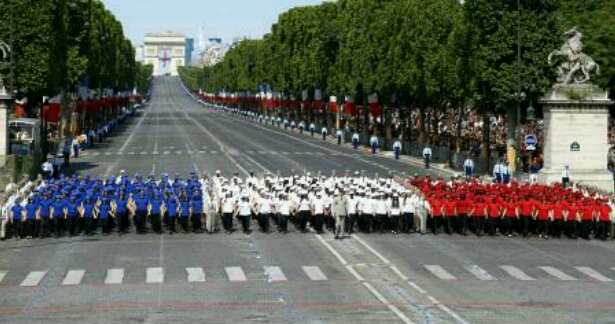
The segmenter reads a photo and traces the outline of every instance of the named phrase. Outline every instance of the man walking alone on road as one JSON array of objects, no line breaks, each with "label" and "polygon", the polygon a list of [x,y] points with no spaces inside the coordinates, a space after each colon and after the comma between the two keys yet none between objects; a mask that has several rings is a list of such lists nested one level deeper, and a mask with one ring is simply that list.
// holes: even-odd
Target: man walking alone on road
[{"label": "man walking alone on road", "polygon": [[335,190],[334,194],[333,205],[333,214],[335,218],[335,239],[341,239],[344,233],[345,229],[345,224],[346,218],[348,214],[348,203],[349,205],[348,199],[346,195],[341,195],[339,190]]},{"label": "man walking alone on road", "polygon": [[425,148],[423,150],[423,154],[425,166],[425,169],[429,169],[430,167],[430,163],[432,155],[432,151],[428,143]]}]

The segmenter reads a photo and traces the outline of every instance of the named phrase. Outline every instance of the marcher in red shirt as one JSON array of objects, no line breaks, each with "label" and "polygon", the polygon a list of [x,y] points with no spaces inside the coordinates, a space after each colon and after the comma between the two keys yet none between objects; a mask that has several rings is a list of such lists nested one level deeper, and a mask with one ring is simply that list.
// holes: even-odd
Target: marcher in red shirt
[{"label": "marcher in red shirt", "polygon": [[587,198],[580,209],[582,210],[581,222],[581,235],[583,239],[589,240],[594,221],[596,218],[596,210],[594,207],[592,202]]},{"label": "marcher in red shirt", "polygon": [[447,234],[452,235],[453,231],[453,223],[457,223],[456,206],[456,202],[452,201],[452,197],[449,195],[443,203],[443,211],[445,230]]},{"label": "marcher in red shirt", "polygon": [[458,215],[459,229],[459,234],[464,235],[462,236],[467,236],[468,222],[468,216],[469,202],[466,198],[466,195],[462,193],[456,203],[456,214]]},{"label": "marcher in red shirt", "polygon": [[536,203],[537,225],[537,231],[538,237],[546,239],[548,238],[549,224],[551,213],[551,207],[545,199],[540,203]]},{"label": "marcher in red shirt", "polygon": [[431,209],[432,225],[432,231],[434,235],[438,235],[439,230],[440,228],[442,217],[442,209],[443,211],[442,201],[439,199],[434,198],[430,201],[429,201]]},{"label": "marcher in red shirt", "polygon": [[468,214],[472,221],[476,229],[476,233],[478,236],[482,236],[483,226],[484,225],[483,221],[487,215],[487,208],[485,203],[482,198],[478,198],[475,202],[471,203],[470,208]]},{"label": "marcher in red shirt", "polygon": [[533,224],[534,220],[533,216],[535,209],[534,207],[535,203],[526,196],[524,200],[520,201],[517,215],[522,223],[522,233],[523,237],[528,237],[530,228],[534,228]]},{"label": "marcher in red shirt", "polygon": [[494,197],[491,201],[487,203],[487,210],[489,215],[488,222],[488,231],[490,236],[496,235],[496,232],[499,225],[500,219],[502,215],[501,205],[497,201]]},{"label": "marcher in red shirt", "polygon": [[565,201],[561,201],[557,202],[556,200],[556,202],[552,204],[552,212],[553,220],[551,224],[551,231],[556,238],[561,238],[563,219],[563,211],[564,209]]},{"label": "marcher in red shirt", "polygon": [[596,234],[598,238],[604,241],[607,239],[607,236],[610,231],[611,221],[611,207],[604,202],[603,201],[599,208],[599,217],[597,233]]}]

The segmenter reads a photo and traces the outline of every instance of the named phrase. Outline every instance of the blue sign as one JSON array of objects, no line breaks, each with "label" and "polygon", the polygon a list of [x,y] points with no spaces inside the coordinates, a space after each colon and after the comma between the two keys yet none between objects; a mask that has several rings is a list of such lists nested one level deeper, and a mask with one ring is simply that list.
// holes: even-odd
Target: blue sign
[{"label": "blue sign", "polygon": [[537,137],[533,134],[527,134],[525,137],[525,141],[526,149],[529,150],[535,150],[537,145],[538,141]]},{"label": "blue sign", "polygon": [[530,146],[534,146],[536,145],[538,141],[536,136],[532,134],[529,134],[525,136],[525,141],[526,145]]}]

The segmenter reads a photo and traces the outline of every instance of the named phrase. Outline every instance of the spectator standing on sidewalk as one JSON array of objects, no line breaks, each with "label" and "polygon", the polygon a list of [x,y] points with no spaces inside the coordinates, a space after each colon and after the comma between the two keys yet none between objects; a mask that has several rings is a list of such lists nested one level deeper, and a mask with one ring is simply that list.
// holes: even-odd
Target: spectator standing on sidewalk
[{"label": "spectator standing on sidewalk", "polygon": [[398,139],[396,139],[393,145],[394,155],[396,160],[400,160],[399,159],[402,147],[401,141]]},{"label": "spectator standing on sidewalk", "polygon": [[562,178],[562,183],[565,189],[567,189],[570,184],[570,175],[571,177],[570,169],[568,164],[566,164],[561,176]]},{"label": "spectator standing on sidewalk", "polygon": [[72,141],[73,155],[74,158],[78,158],[79,152],[79,142],[78,137],[74,137]]},{"label": "spectator standing on sidewalk", "polygon": [[359,132],[355,131],[352,136],[352,144],[354,149],[356,150],[358,147],[359,142],[360,138]]},{"label": "spectator standing on sidewalk", "polygon": [[375,155],[378,147],[378,137],[375,135],[377,134],[373,134],[370,139],[371,150],[373,155]]},{"label": "spectator standing on sidewalk", "polygon": [[432,150],[429,145],[429,143],[427,143],[427,144],[423,150],[423,154],[422,154],[424,159],[425,169],[429,169],[430,167],[430,163],[432,155]]},{"label": "spectator standing on sidewalk", "polygon": [[42,169],[45,181],[46,180],[48,180],[52,178],[54,169],[53,170],[53,166],[50,160],[48,160],[42,164]]},{"label": "spectator standing on sidewalk", "polygon": [[474,163],[470,156],[468,156],[466,160],[464,162],[464,168],[465,172],[466,180],[470,179],[473,175],[474,169]]},{"label": "spectator standing on sidewalk", "polygon": [[326,126],[323,126],[321,130],[323,140],[326,140],[327,138],[328,131]]},{"label": "spectator standing on sidewalk", "polygon": [[342,129],[338,129],[336,132],[337,141],[338,145],[341,145],[342,141],[343,133]]}]

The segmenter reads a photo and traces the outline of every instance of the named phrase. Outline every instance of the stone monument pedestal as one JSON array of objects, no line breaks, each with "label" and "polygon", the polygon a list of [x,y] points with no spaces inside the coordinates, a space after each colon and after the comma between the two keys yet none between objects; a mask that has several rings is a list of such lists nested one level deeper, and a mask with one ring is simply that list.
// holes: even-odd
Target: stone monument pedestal
[{"label": "stone monument pedestal", "polygon": [[8,123],[9,119],[9,111],[11,104],[12,96],[6,93],[6,90],[2,87],[0,90],[0,167],[5,166],[9,152],[9,127]]},{"label": "stone monument pedestal", "polygon": [[544,161],[544,168],[539,174],[539,181],[543,183],[561,182],[565,166],[569,164],[570,172],[570,181],[596,187],[613,192],[613,174],[607,169],[608,141],[608,128],[609,106],[614,104],[608,97],[608,92],[590,84],[573,85],[556,85],[538,101],[543,105],[544,119],[544,145],[543,149]]}]

